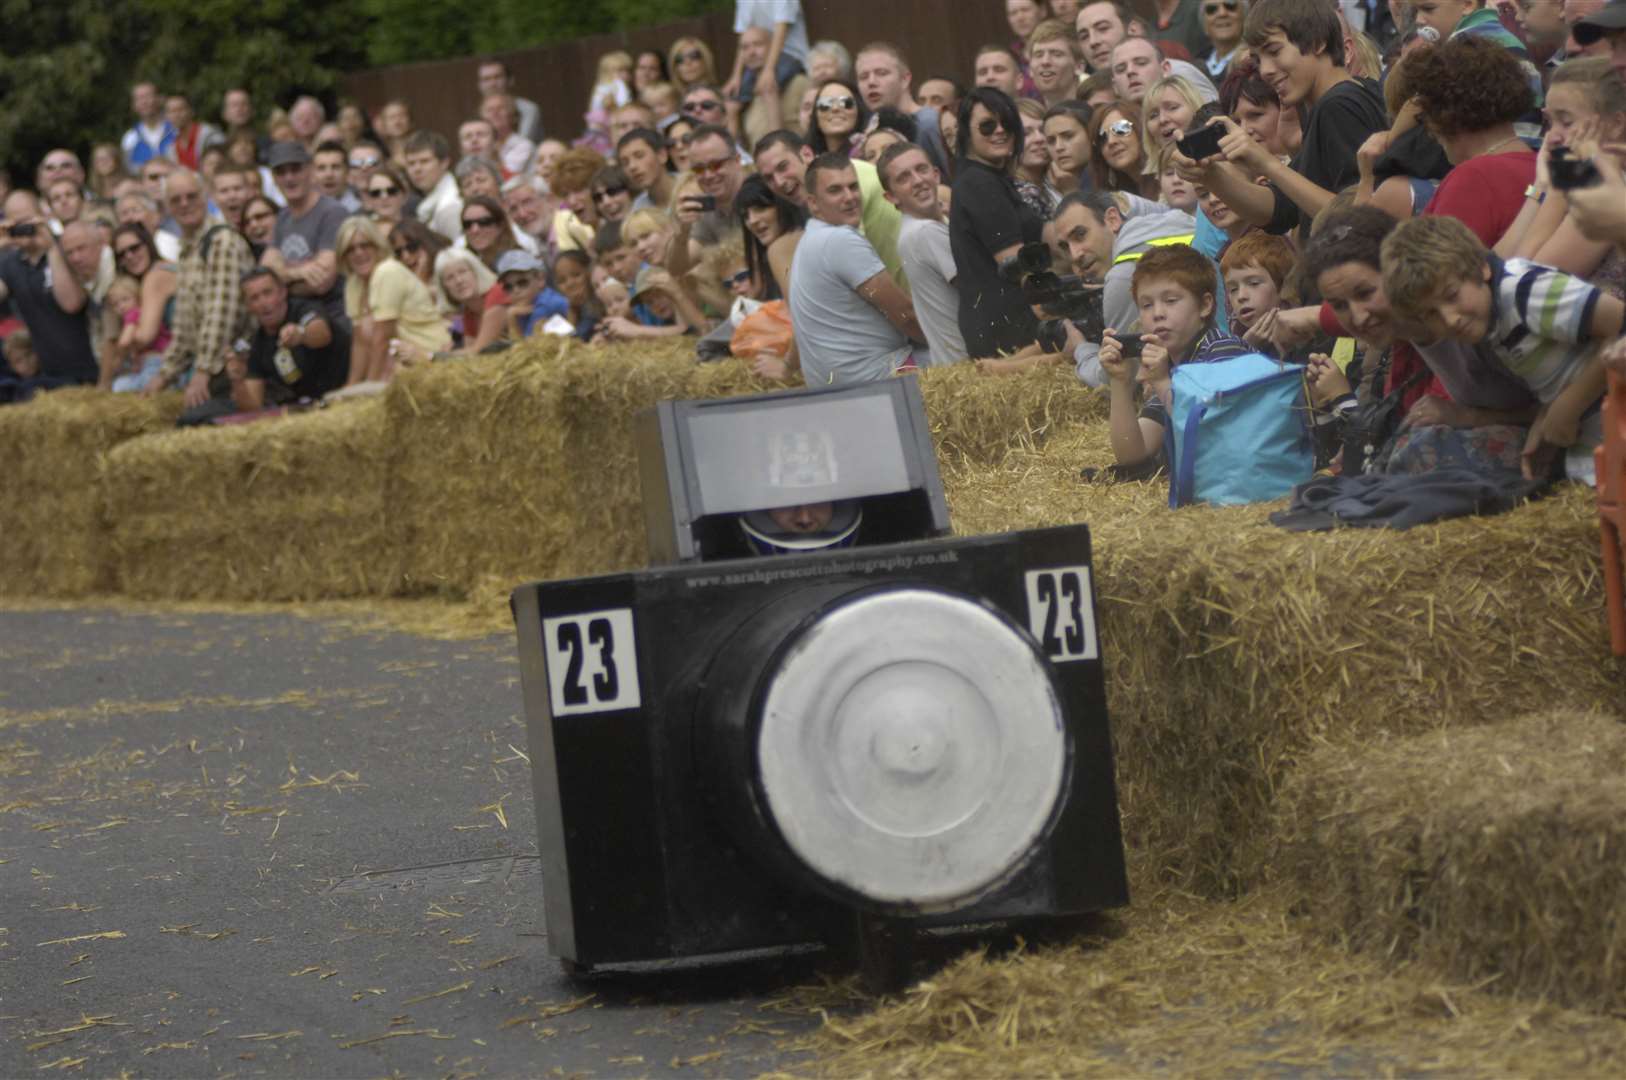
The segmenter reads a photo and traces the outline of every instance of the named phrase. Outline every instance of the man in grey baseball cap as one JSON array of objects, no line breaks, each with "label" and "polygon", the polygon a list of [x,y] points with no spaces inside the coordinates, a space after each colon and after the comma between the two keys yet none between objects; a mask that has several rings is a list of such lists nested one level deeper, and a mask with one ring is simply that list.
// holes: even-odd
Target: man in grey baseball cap
[{"label": "man in grey baseball cap", "polygon": [[1576,43],[1582,46],[1587,46],[1604,39],[1608,40],[1612,67],[1626,79],[1626,0],[1612,0],[1608,4],[1593,14],[1575,23],[1572,28],[1571,33]]}]

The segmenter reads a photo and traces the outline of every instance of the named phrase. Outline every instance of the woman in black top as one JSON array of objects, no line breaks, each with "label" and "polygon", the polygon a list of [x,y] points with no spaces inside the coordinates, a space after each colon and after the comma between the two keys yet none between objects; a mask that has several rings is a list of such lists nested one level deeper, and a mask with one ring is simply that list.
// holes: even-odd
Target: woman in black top
[{"label": "woman in black top", "polygon": [[1024,143],[1023,123],[1014,102],[999,90],[979,86],[965,95],[958,108],[957,164],[949,221],[950,244],[957,270],[956,286],[960,296],[959,325],[970,356],[982,359],[1021,349],[1035,341],[1036,319],[1018,284],[1001,278],[998,264],[1015,255],[1023,244],[1040,240],[1044,221],[1019,198],[1009,173]]}]

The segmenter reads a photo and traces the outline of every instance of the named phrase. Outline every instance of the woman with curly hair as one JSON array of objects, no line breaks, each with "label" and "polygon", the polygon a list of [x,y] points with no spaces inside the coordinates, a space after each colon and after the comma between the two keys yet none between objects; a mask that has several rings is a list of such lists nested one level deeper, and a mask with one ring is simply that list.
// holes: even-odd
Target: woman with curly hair
[{"label": "woman with curly hair", "polygon": [[1535,178],[1536,155],[1515,131],[1515,125],[1532,107],[1532,94],[1521,63],[1505,47],[1480,37],[1459,37],[1409,58],[1406,65],[1424,126],[1438,142],[1453,166],[1423,210],[1424,215],[1453,216],[1463,221],[1486,246],[1494,246],[1517,217],[1525,200],[1525,191]]}]

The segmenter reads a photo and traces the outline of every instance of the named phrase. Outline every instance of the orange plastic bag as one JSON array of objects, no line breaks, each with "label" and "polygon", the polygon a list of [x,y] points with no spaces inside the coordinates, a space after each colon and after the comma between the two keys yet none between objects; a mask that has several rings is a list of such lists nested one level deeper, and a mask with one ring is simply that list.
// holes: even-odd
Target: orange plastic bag
[{"label": "orange plastic bag", "polygon": [[791,318],[785,301],[771,301],[763,304],[740,321],[730,341],[730,351],[734,356],[748,361],[767,354],[782,358],[789,354],[794,341]]}]

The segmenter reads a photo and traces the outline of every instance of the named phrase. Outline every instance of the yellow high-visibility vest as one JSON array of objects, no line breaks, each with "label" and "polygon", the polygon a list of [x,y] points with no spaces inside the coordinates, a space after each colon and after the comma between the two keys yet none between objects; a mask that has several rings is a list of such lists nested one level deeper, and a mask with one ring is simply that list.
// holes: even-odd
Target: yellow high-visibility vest
[{"label": "yellow high-visibility vest", "polygon": [[[1150,246],[1157,247],[1180,245],[1191,245],[1195,239],[1194,234],[1180,235],[1153,239],[1145,242]],[[1126,262],[1139,261],[1145,252],[1130,252],[1114,258],[1113,266]]]}]

